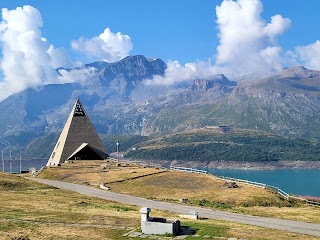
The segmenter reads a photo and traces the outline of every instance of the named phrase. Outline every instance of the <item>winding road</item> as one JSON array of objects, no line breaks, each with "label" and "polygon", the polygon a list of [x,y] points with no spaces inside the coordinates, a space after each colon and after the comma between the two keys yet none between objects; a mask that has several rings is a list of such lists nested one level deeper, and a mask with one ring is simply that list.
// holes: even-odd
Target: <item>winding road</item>
[{"label": "winding road", "polygon": [[197,207],[188,206],[164,202],[156,201],[128,195],[102,190],[87,186],[59,181],[36,178],[29,178],[27,179],[56,187],[62,189],[74,191],[83,194],[108,200],[110,200],[125,204],[134,205],[144,207],[148,207],[152,209],[165,210],[181,214],[189,214],[190,211],[198,212],[200,217],[230,221],[240,223],[287,231],[320,237],[320,224],[302,222],[287,220],[254,216],[226,212],[220,211]]}]

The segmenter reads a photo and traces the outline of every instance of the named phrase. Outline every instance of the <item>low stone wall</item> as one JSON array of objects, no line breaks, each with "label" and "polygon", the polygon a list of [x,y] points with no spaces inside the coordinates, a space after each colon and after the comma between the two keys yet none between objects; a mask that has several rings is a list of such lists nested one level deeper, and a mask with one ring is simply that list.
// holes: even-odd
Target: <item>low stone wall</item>
[{"label": "low stone wall", "polygon": [[178,235],[178,234],[180,230],[180,221],[178,220],[166,220],[166,222],[159,222],[145,221],[141,222],[141,228],[143,233],[146,234],[171,234]]},{"label": "low stone wall", "polygon": [[173,219],[157,218],[153,218],[148,215],[151,211],[151,209],[146,207],[145,208],[141,208],[140,212],[141,214],[141,229],[144,234],[171,234],[178,235],[180,230],[180,220]]}]

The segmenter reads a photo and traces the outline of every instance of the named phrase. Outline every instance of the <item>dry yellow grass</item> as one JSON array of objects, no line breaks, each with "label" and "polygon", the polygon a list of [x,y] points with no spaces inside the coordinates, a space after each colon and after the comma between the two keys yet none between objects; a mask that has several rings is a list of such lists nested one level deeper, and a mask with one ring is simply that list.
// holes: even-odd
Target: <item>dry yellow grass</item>
[{"label": "dry yellow grass", "polygon": [[[130,206],[82,195],[69,191],[62,190],[30,181],[20,177],[0,173],[0,240],[22,239],[27,237],[31,240],[68,240],[75,239],[84,240],[91,239],[95,240],[106,239],[123,239],[122,234],[129,231],[132,228],[138,228],[140,224],[140,216],[138,207]],[[316,239],[309,236],[281,231],[216,220],[186,220],[182,219],[182,225],[192,227],[199,230],[196,232],[201,236],[206,235],[212,237],[216,236],[225,237],[233,237],[249,239],[288,239],[293,238],[302,240],[309,239]],[[152,210],[152,216],[157,216],[175,218],[177,215],[167,212]],[[139,181],[142,179],[130,180],[133,181]],[[194,239],[191,235],[189,239]]]},{"label": "dry yellow grass", "polygon": [[[113,162],[99,161],[76,161],[57,168],[48,168],[39,177],[55,179],[72,182],[95,185],[103,183],[113,191],[136,196],[163,201],[179,202],[179,199],[185,198],[189,200],[184,204],[198,205],[211,208],[260,216],[274,217],[309,222],[320,223],[319,208],[310,207],[297,203],[292,204],[286,200],[281,198],[276,194],[261,188],[240,184],[238,188],[229,188],[223,187],[224,181],[215,178],[210,176],[197,174],[174,171],[163,172],[162,170],[156,169],[139,167],[135,165],[130,165],[116,166]],[[101,164],[104,164],[105,169],[101,168]]]},{"label": "dry yellow grass", "polygon": [[261,188],[240,184],[238,188],[224,188],[224,181],[205,175],[201,175],[190,173],[171,171],[128,181],[124,183],[120,182],[108,184],[112,191],[118,192],[126,194],[164,201],[178,202],[182,198],[189,199],[185,204],[199,205],[201,206],[242,213],[259,216],[264,216],[309,222],[320,223],[319,208],[311,207],[305,205],[301,203],[292,203],[278,196],[277,194]]},{"label": "dry yellow grass", "polygon": [[[317,237],[315,237],[293,233],[282,231],[276,230],[266,229],[259,227],[249,225],[245,225],[245,229],[243,225],[229,222],[227,224],[225,221],[224,226],[228,226],[228,231],[227,231],[230,237],[236,236],[237,238],[250,239],[262,240],[273,239],[286,239],[305,240],[303,239],[313,240],[320,239]],[[215,224],[217,225],[222,224],[217,222]]]},{"label": "dry yellow grass", "polygon": [[[124,205],[104,200],[81,195],[73,192],[56,189],[52,187],[40,184],[21,178],[4,174],[0,174],[0,198],[1,202],[0,209],[0,239],[18,239],[18,237],[27,237],[30,239],[99,239],[121,239],[122,234],[128,231],[128,227],[136,227],[139,223],[139,208]],[[116,225],[119,229],[111,229]],[[102,229],[101,227],[95,225],[102,225]],[[72,226],[69,224],[77,224]]]},{"label": "dry yellow grass", "polygon": [[143,178],[137,179],[123,183],[117,183],[109,184],[113,191],[145,197],[151,197],[159,199],[165,199],[170,198],[174,200],[178,200],[182,198],[192,199],[197,198],[203,198],[209,200],[214,200],[237,205],[251,201],[256,196],[269,198],[278,196],[261,188],[257,188],[245,185],[243,185],[239,188],[229,188],[223,187],[225,182],[206,175],[173,171],[171,171],[151,176],[147,176]]},{"label": "dry yellow grass", "polygon": [[261,188],[257,188],[245,185],[242,185],[238,188],[230,188],[224,187],[224,181],[213,178],[206,175],[173,171],[171,171],[151,176],[148,176],[123,183],[117,183],[109,184],[113,191],[121,192],[127,194],[138,195],[142,197],[148,197],[152,196],[160,200],[170,198],[174,200],[178,200],[182,198],[192,199],[195,198],[201,198],[209,200],[214,200],[237,205],[254,200],[255,196],[259,196],[261,198],[267,198],[278,197],[274,194]]},{"label": "dry yellow grass", "polygon": [[302,205],[298,207],[267,207],[255,206],[248,208],[241,207],[237,208],[236,212],[243,213],[253,215],[270,217],[286,219],[313,223],[320,223],[320,210],[318,207],[314,207],[303,205]]},{"label": "dry yellow grass", "polygon": [[77,183],[83,184],[96,185],[117,181],[123,181],[127,179],[163,172],[163,170],[149,168],[139,167],[135,165],[123,164],[119,166],[112,162],[102,161],[73,161],[72,162],[63,164],[61,167],[53,167],[45,169],[39,176],[40,178],[54,179]]}]

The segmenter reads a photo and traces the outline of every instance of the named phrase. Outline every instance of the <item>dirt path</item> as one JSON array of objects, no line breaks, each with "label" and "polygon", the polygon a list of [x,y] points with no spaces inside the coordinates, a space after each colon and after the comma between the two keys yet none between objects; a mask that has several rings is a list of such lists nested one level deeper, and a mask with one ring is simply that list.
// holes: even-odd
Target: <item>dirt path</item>
[{"label": "dirt path", "polygon": [[240,223],[287,231],[320,237],[320,224],[309,223],[287,220],[272,218],[260,217],[219,211],[197,207],[188,206],[164,202],[157,201],[116,193],[82,185],[58,181],[36,178],[28,178],[28,179],[53,186],[62,189],[74,191],[83,194],[108,200],[110,200],[125,204],[147,207],[154,209],[165,210],[181,214],[187,214],[191,211],[199,212],[198,213],[200,217],[230,221]]}]

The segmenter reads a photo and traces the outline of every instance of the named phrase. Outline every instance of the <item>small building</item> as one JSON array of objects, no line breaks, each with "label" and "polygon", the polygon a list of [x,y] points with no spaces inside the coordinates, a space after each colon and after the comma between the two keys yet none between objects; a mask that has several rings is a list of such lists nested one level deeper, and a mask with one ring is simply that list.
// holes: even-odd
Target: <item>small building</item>
[{"label": "small building", "polygon": [[47,163],[47,166],[57,166],[63,163],[68,160],[101,160],[106,159],[108,155],[102,142],[91,122],[88,116],[78,97],[57,142]]}]

